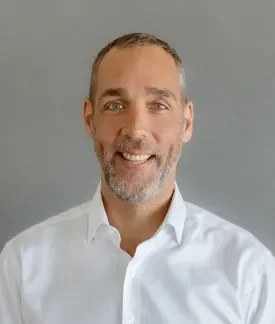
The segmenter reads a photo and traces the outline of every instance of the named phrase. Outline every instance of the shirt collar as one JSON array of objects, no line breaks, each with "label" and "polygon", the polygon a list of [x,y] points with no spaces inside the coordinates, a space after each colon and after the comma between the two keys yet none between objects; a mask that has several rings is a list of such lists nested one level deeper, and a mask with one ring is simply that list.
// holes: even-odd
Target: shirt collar
[{"label": "shirt collar", "polygon": [[175,181],[174,191],[171,203],[165,218],[159,230],[160,230],[168,224],[174,229],[174,232],[176,236],[177,242],[179,244],[181,243],[183,234],[185,220],[186,218],[186,207],[185,202],[182,196],[178,187],[177,183]]},{"label": "shirt collar", "polygon": [[[159,231],[168,224],[173,227],[176,237],[178,245],[181,243],[186,215],[186,206],[179,189],[177,183],[175,182],[174,192],[171,203],[165,218],[158,231]],[[110,225],[106,214],[102,199],[101,190],[101,181],[100,181],[96,190],[95,194],[88,207],[89,218],[88,219],[88,243],[92,240],[96,232],[98,227],[102,224]]]},{"label": "shirt collar", "polygon": [[95,194],[88,207],[88,215],[89,213],[88,222],[88,242],[90,242],[93,238],[96,232],[98,227],[102,224],[110,225],[109,224],[107,214],[106,214],[102,198],[101,191],[101,181],[100,181],[97,187]]}]

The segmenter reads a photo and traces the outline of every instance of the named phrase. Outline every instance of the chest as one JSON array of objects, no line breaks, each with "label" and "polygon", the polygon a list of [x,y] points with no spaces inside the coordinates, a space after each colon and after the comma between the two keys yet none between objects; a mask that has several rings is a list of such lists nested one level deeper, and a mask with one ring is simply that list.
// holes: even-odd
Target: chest
[{"label": "chest", "polygon": [[65,323],[69,324],[76,323],[119,323],[140,324],[155,323],[176,324],[180,323],[191,324],[235,324],[242,323],[242,313],[239,288],[236,275],[230,275],[206,262],[198,264],[182,259],[174,258],[169,254],[156,254],[146,258],[131,259],[115,253],[111,253],[97,257],[88,258],[80,255],[77,259],[72,260],[67,256],[61,256],[52,262],[41,263],[34,275],[29,274],[25,279],[22,289],[22,303],[23,317],[27,323],[56,324]]}]

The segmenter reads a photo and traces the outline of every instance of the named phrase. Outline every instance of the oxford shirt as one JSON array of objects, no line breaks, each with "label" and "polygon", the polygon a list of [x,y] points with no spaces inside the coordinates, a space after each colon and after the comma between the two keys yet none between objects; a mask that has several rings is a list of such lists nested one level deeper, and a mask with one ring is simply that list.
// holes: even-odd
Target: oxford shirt
[{"label": "oxford shirt", "polygon": [[116,324],[120,323],[131,324],[275,324],[275,259],[271,252],[249,232],[183,199],[175,182],[175,189],[169,210],[161,226],[153,236],[139,245],[133,258],[120,248],[120,235],[117,229],[109,225],[102,201],[100,183],[92,200],[70,209],[22,232],[7,243],[1,253],[0,266],[0,324]]}]

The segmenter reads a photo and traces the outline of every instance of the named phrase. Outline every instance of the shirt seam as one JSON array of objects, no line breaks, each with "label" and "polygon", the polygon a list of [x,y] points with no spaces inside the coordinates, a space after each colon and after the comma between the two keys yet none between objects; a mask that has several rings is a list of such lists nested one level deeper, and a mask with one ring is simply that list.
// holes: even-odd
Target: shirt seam
[{"label": "shirt seam", "polygon": [[249,297],[245,313],[246,319],[249,310],[254,301],[254,293],[260,277],[263,272],[269,257],[273,255],[272,254],[270,251],[264,251],[264,254],[262,258],[261,259],[261,264],[256,275],[256,278],[254,282],[246,285],[248,285],[249,286],[245,288],[245,292]]},{"label": "shirt seam", "polygon": [[[22,231],[12,238],[6,243],[6,246],[10,246],[16,244],[17,240],[25,239],[24,238],[25,236],[37,230],[42,229],[48,226],[55,225],[60,223],[67,222],[75,218],[78,218],[86,215],[88,213],[87,212],[84,207],[77,207],[79,214],[66,215],[67,211],[61,213],[56,215],[51,216],[47,218],[43,221],[28,228]],[[20,241],[19,244],[21,243]]]}]

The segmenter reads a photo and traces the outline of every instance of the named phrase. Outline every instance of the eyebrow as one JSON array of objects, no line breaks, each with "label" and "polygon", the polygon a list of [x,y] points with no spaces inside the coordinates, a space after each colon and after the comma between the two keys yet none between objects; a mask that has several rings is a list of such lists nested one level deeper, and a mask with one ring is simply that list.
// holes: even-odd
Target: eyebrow
[{"label": "eyebrow", "polygon": [[147,87],[145,88],[147,96],[148,94],[157,95],[161,97],[165,97],[169,99],[170,98],[174,100],[175,102],[177,101],[176,96],[172,91],[165,88],[161,89],[162,88],[152,87]]},{"label": "eyebrow", "polygon": [[104,90],[100,96],[99,99],[99,103],[103,98],[108,97],[112,97],[125,96],[127,95],[127,91],[123,88],[109,88],[105,90]]},{"label": "eyebrow", "polygon": [[[176,96],[172,91],[165,88],[149,87],[145,87],[145,91],[147,95],[157,95],[161,97],[171,98],[172,99],[176,102],[177,101]],[[105,90],[104,90],[100,96],[99,99],[99,103],[103,98],[108,97],[118,97],[127,96],[128,93],[126,89],[124,88],[109,88]]]}]

